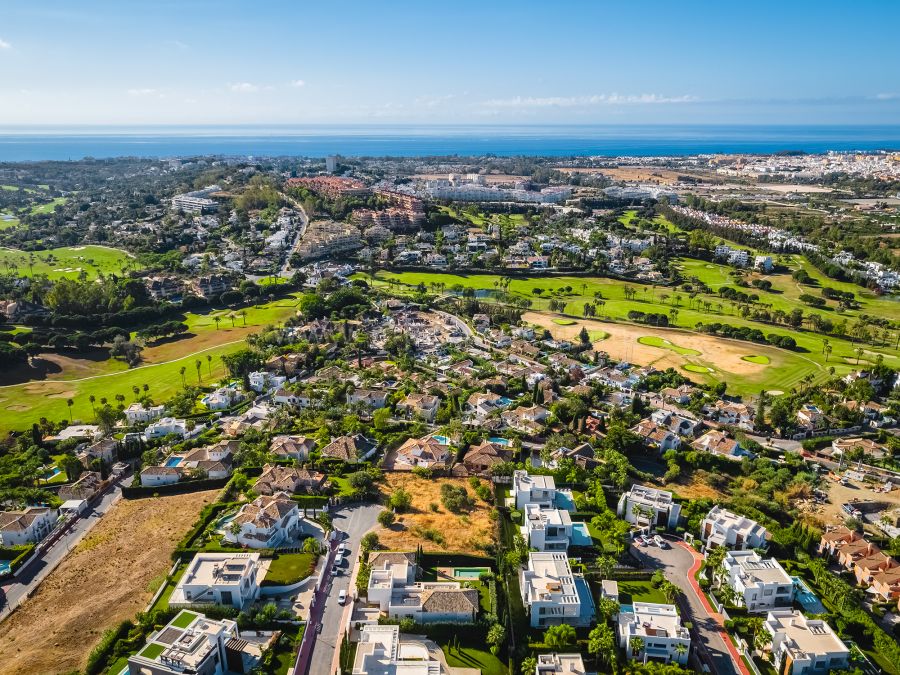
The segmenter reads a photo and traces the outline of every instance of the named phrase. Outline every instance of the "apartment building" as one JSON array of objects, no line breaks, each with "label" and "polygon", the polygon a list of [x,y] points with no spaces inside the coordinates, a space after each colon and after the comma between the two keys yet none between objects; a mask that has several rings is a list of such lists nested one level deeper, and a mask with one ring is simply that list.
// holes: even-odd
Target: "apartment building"
[{"label": "apartment building", "polygon": [[767,529],[749,518],[736,514],[717,505],[711,509],[701,524],[701,540],[709,547],[717,547],[722,546],[736,550],[763,548],[767,545]]},{"label": "apartment building", "polygon": [[218,204],[215,200],[208,198],[213,194],[222,190],[219,185],[212,185],[202,189],[174,196],[172,200],[172,209],[182,211],[186,213],[197,213],[201,214],[213,212],[218,209]]},{"label": "apartment building", "polygon": [[825,621],[807,618],[800,611],[787,609],[785,610],[770,611],[763,626],[772,638],[772,653],[776,672],[783,672],[784,666],[791,675],[815,675],[828,673],[832,670],[848,668],[849,662],[849,650]]},{"label": "apartment building", "polygon": [[521,527],[523,536],[531,549],[539,551],[567,551],[572,537],[572,522],[568,511],[552,508],[545,508],[537,504],[526,504],[525,509],[524,525]]},{"label": "apartment building", "polygon": [[617,515],[628,522],[641,527],[661,527],[669,529],[676,527],[680,516],[681,505],[674,501],[671,492],[645,486],[633,485],[630,490],[622,494],[618,503]]},{"label": "apartment building", "polygon": [[792,579],[774,558],[764,559],[755,551],[731,551],[726,554],[723,564],[725,571],[725,581],[735,592],[739,603],[747,608],[748,612],[767,612],[777,608],[790,607],[794,596],[794,585]]},{"label": "apartment building", "polygon": [[[620,647],[624,648],[628,659],[644,658],[667,663],[674,662],[683,665],[687,664],[691,643],[690,633],[683,625],[674,605],[634,602],[631,611],[621,610],[618,617],[618,631]],[[642,646],[640,652],[635,652],[635,638],[640,639]]]},{"label": "apartment building", "polygon": [[573,574],[566,554],[557,552],[530,552],[527,566],[520,570],[520,587],[525,608],[529,615],[531,628],[542,628],[563,623],[575,626],[589,626],[593,620],[594,608],[592,596],[583,576]]},{"label": "apartment building", "polygon": [[260,554],[239,552],[231,553],[210,553],[202,552],[195,555],[173,591],[169,601],[169,605],[211,604],[231,606],[241,610],[258,600],[260,595],[260,586],[265,575],[260,563]]}]

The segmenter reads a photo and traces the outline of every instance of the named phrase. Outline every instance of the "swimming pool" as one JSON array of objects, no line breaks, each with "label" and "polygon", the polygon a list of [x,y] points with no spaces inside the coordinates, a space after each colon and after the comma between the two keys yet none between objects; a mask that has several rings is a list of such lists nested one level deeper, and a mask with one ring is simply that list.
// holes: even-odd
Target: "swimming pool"
[{"label": "swimming pool", "polygon": [[502,405],[503,406],[508,406],[513,402],[512,399],[510,399],[506,397],[502,397],[498,399],[498,403]]},{"label": "swimming pool", "polygon": [[176,467],[182,462],[183,458],[181,457],[171,457],[166,460],[165,465],[167,467]]},{"label": "swimming pool", "polygon": [[795,596],[797,600],[807,612],[814,614],[821,614],[826,612],[826,609],[817,596],[809,588],[805,583],[803,579],[797,576],[791,576],[795,589]]},{"label": "swimming pool", "polygon": [[592,545],[593,541],[587,527],[587,524],[582,522],[574,522],[572,525],[572,537],[571,541],[572,545],[583,546],[588,546]]},{"label": "swimming pool", "polygon": [[488,441],[496,444],[506,446],[510,446],[512,442],[508,439],[499,437],[489,437]]},{"label": "swimming pool", "polygon": [[482,567],[478,568],[454,568],[453,575],[455,578],[478,579],[482,573],[489,572],[489,568]]},{"label": "swimming pool", "polygon": [[49,480],[53,478],[63,471],[58,467],[54,466],[48,473],[44,474],[44,480]]},{"label": "swimming pool", "polygon": [[10,562],[5,560],[0,562],[0,575],[10,574],[11,572]]},{"label": "swimming pool", "polygon": [[449,441],[448,437],[441,435],[437,434],[433,434],[431,437],[436,440],[440,443],[444,445],[448,445]]}]

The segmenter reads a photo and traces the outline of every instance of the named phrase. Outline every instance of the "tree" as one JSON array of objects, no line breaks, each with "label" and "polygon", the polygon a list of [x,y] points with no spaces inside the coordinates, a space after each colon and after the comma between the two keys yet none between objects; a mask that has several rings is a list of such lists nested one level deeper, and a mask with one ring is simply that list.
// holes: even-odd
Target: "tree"
[{"label": "tree", "polygon": [[361,542],[362,549],[366,551],[371,551],[378,547],[379,543],[379,539],[377,535],[373,532],[369,532],[362,537]]},{"label": "tree", "polygon": [[207,354],[206,359],[207,359],[209,376],[212,377],[211,368],[212,356],[211,354]]},{"label": "tree", "polygon": [[180,369],[180,373],[182,380],[183,388],[186,388],[186,382],[185,378],[186,366],[181,366]]},{"label": "tree", "polygon": [[491,653],[496,656],[499,652],[500,648],[506,640],[506,632],[504,626],[498,623],[494,623],[489,629],[487,634],[486,641],[489,646]]},{"label": "tree", "polygon": [[588,652],[592,654],[606,665],[614,668],[617,657],[616,641],[613,629],[604,621],[591,630],[588,637]]},{"label": "tree", "polygon": [[214,322],[216,326],[216,329],[219,330],[219,325],[221,321],[221,317],[219,316],[215,316],[214,318]]},{"label": "tree", "polygon": [[633,658],[637,657],[644,649],[644,640],[639,637],[634,637],[629,640],[629,645],[631,652]]},{"label": "tree", "polygon": [[567,647],[574,644],[576,640],[576,633],[574,628],[567,624],[559,624],[548,628],[544,634],[543,642],[548,648],[555,649],[559,649]]},{"label": "tree", "polygon": [[69,412],[70,423],[72,423],[72,408],[74,405],[74,400],[70,398],[66,400],[66,405],[68,406]]},{"label": "tree", "polygon": [[393,511],[386,509],[378,513],[377,520],[382,526],[386,528],[390,527],[395,521],[396,517]]},{"label": "tree", "polygon": [[201,370],[202,363],[200,359],[195,360],[195,366],[197,371],[198,377],[198,383],[202,383]]},{"label": "tree", "polygon": [[90,396],[89,394],[89,401],[91,405],[94,416],[96,419],[96,410],[95,405],[96,399],[95,395],[91,394]]},{"label": "tree", "polygon": [[411,506],[412,498],[411,494],[402,488],[397,488],[391,495],[388,502],[391,508],[398,512],[404,512]]}]

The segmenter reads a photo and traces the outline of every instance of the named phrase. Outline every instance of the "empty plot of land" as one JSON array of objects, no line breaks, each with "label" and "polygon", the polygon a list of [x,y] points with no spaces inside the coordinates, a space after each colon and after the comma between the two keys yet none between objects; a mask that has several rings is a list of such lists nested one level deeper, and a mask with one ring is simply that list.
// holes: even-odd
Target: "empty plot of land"
[{"label": "empty plot of land", "polygon": [[[479,499],[467,480],[440,478],[421,478],[411,474],[388,473],[382,489],[387,496],[400,487],[412,496],[412,507],[409,512],[398,514],[397,521],[389,528],[379,527],[376,531],[382,547],[391,550],[414,550],[419,544],[427,551],[450,551],[460,553],[484,554],[484,547],[494,540],[494,524],[488,516],[492,506]],[[441,487],[446,484],[465,487],[476,504],[473,508],[460,514],[455,514],[448,511],[441,502]]]},{"label": "empty plot of land", "polygon": [[106,630],[142,611],[152,596],[151,583],[165,575],[171,566],[170,556],[176,544],[197,518],[202,507],[215,499],[216,490],[169,497],[119,501],[69,555],[42,583],[35,594],[0,625],[0,673],[62,673],[82,669],[91,650]]}]

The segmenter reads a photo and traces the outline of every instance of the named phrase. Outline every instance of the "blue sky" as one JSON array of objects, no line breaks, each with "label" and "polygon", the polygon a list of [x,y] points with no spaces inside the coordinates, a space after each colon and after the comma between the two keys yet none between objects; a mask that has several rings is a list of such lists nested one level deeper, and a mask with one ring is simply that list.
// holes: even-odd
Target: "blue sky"
[{"label": "blue sky", "polygon": [[488,124],[543,123],[900,124],[900,50],[896,45],[899,2],[649,2],[416,1],[308,2],[80,0],[71,2],[0,0],[0,124],[204,124],[345,123]]}]

